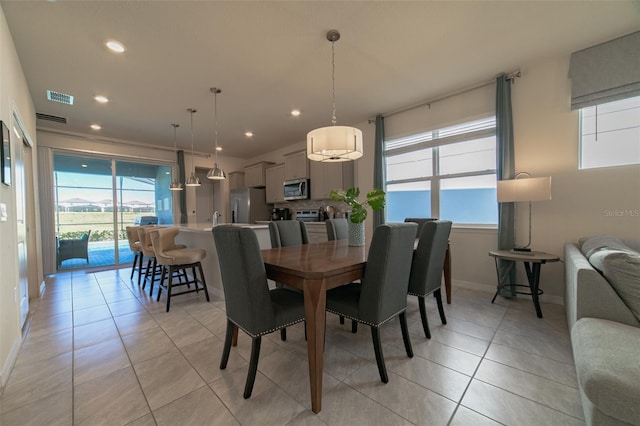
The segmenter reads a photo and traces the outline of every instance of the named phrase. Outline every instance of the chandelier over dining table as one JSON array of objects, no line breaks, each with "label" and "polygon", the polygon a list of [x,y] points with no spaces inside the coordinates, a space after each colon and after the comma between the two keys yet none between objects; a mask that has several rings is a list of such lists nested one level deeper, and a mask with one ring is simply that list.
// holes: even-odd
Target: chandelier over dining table
[{"label": "chandelier over dining table", "polygon": [[337,126],[335,92],[335,42],[340,39],[340,33],[336,30],[329,30],[326,36],[327,40],[331,42],[332,54],[332,125],[320,128],[310,131],[307,135],[307,156],[310,160],[328,162],[339,162],[353,160],[360,158],[363,154],[363,140],[362,131],[358,128],[346,126]]}]

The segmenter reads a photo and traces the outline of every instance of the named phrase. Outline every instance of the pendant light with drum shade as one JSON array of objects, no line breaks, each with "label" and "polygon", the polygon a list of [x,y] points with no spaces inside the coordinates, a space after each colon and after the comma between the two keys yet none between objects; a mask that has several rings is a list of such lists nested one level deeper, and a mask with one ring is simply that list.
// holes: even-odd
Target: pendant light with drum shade
[{"label": "pendant light with drum shade", "polygon": [[333,110],[331,126],[319,128],[311,131],[307,135],[307,158],[314,161],[333,162],[338,162],[354,160],[360,158],[363,154],[363,138],[361,130],[353,127],[345,126],[337,126],[335,94],[335,51],[334,53],[335,42],[340,39],[340,33],[336,30],[331,30],[327,32],[327,40],[331,42],[332,50],[332,104]]},{"label": "pendant light with drum shade", "polygon": [[210,88],[210,92],[214,94],[214,130],[215,152],[215,160],[214,167],[207,173],[207,178],[213,180],[224,180],[226,177],[224,172],[218,165],[218,136],[217,113],[217,94],[221,93],[221,89],[213,87],[214,88]]},{"label": "pendant light with drum shade", "polygon": [[193,118],[193,114],[197,112],[197,110],[189,107],[188,111],[191,116],[191,154],[192,170],[191,175],[186,181],[185,185],[187,186],[194,187],[201,186],[201,183],[199,179],[195,174],[194,153],[194,145]]},{"label": "pendant light with drum shade", "polygon": [[[169,189],[172,191],[181,191],[185,188],[183,188],[183,184],[176,178],[174,178],[171,183]],[[173,123],[170,125],[173,127],[174,131],[174,155],[177,151],[176,138],[177,127],[179,127],[179,124]]]}]

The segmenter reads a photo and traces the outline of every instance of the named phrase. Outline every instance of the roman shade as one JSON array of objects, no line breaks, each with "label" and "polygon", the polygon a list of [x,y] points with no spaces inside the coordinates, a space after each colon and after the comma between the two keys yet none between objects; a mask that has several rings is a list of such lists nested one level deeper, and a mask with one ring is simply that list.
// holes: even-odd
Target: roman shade
[{"label": "roman shade", "polygon": [[638,31],[589,48],[572,53],[570,61],[569,77],[572,81],[572,88],[571,109],[573,110],[632,97],[640,96],[640,31]]}]

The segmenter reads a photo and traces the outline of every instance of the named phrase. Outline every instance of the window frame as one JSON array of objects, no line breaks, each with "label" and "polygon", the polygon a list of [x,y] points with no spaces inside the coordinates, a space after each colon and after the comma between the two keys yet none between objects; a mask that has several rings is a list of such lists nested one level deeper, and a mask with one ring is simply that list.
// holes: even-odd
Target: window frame
[{"label": "window frame", "polygon": [[[448,179],[492,175],[497,178],[497,168],[455,173],[440,174],[440,147],[447,145],[472,141],[490,137],[496,137],[496,119],[494,114],[480,119],[465,121],[452,125],[407,136],[384,141],[385,172],[387,167],[387,159],[396,155],[408,153],[428,148],[432,149],[432,172],[431,176],[392,180],[386,179],[385,186],[406,183],[429,182],[430,187],[431,217],[440,217],[441,181]],[[483,127],[479,129],[441,137],[439,136],[441,131],[458,126],[464,126],[473,123],[486,123]],[[497,228],[497,222],[492,224],[459,222],[453,225],[457,227],[480,228]],[[401,146],[387,148],[388,142],[398,144]],[[491,122],[492,127],[485,127]]]},{"label": "window frame", "polygon": [[[616,167],[627,167],[640,165],[640,156],[634,159],[634,162],[619,164],[614,164],[610,163],[591,166],[585,166],[584,154],[585,142],[584,138],[590,134],[585,134],[584,127],[585,122],[584,118],[585,110],[588,108],[595,108],[595,131],[596,143],[598,133],[606,134],[612,130],[601,132],[598,131],[598,107],[613,103],[621,102],[627,100],[632,99],[638,102],[638,106],[633,108],[639,108],[639,119],[633,128],[640,128],[640,96],[634,96],[629,98],[614,100],[580,108],[578,112],[578,170],[588,170],[609,168]],[[630,128],[621,127],[619,128],[615,128],[614,132],[626,130]],[[594,162],[593,157],[592,157],[586,162]],[[618,110],[617,113],[623,112],[625,110]]]}]

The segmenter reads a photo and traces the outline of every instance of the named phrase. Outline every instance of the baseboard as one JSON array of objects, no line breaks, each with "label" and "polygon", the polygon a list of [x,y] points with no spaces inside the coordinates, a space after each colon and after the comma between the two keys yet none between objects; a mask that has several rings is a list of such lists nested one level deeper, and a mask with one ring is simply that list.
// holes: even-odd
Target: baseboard
[{"label": "baseboard", "polygon": [[1,386],[0,393],[2,393],[17,359],[18,354],[22,343],[22,340],[18,338],[14,342],[9,353],[6,361],[2,369],[0,377],[0,382]]},{"label": "baseboard", "polygon": [[[475,290],[481,291],[492,294],[496,293],[496,284],[484,284],[465,281],[459,280],[452,280],[452,284],[454,288],[458,287]],[[564,305],[564,297],[552,295],[542,294],[539,298],[540,302],[553,304]],[[518,294],[516,297],[530,299],[531,296]]]}]

